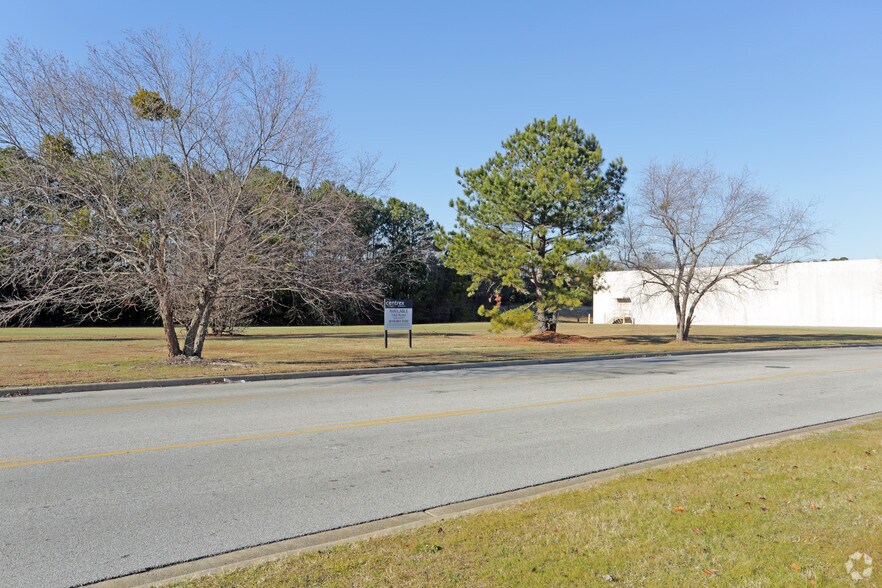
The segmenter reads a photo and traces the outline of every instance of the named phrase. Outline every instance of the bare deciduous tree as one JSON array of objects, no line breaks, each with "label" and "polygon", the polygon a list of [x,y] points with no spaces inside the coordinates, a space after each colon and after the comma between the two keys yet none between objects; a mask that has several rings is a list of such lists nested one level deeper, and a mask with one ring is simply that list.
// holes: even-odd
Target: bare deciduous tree
[{"label": "bare deciduous tree", "polygon": [[[0,305],[0,319],[26,321],[45,309],[63,309],[93,319],[135,301],[153,306],[163,322],[169,356],[200,356],[216,301],[241,297],[260,302],[285,289],[321,313],[328,300],[375,301],[379,294],[365,244],[351,226],[348,200],[332,192],[315,190],[320,181],[339,174],[331,132],[320,109],[315,71],[300,72],[284,61],[255,54],[218,54],[196,39],[185,36],[171,41],[158,31],[131,34],[124,43],[91,48],[80,65],[11,41],[0,61],[0,145],[7,145],[0,156],[0,254],[3,258],[2,283],[18,294]],[[181,342],[176,326],[183,327]]]},{"label": "bare deciduous tree", "polygon": [[758,277],[778,263],[790,262],[816,247],[823,232],[811,218],[810,206],[794,203],[775,203],[767,191],[752,184],[747,172],[734,176],[723,176],[709,162],[694,167],[675,162],[665,166],[653,164],[646,170],[637,198],[628,205],[618,245],[618,261],[622,267],[642,273],[645,294],[669,296],[673,303],[677,320],[676,337],[678,341],[688,340],[697,307],[705,295],[733,283],[741,287],[759,287]]}]

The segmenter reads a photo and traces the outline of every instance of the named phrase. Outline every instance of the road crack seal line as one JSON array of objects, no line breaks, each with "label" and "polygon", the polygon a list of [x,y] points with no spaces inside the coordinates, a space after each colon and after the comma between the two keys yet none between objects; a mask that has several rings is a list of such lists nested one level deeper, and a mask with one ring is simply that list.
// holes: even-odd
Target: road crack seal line
[{"label": "road crack seal line", "polygon": [[448,418],[575,404],[589,401],[679,391],[774,380],[793,379],[808,376],[817,376],[880,370],[882,366],[874,367],[788,373],[724,381],[666,386],[654,388],[635,389],[573,398],[507,406],[462,409],[438,412],[387,417],[343,423],[322,425],[291,431],[187,442],[164,445],[27,461],[22,460],[5,463],[0,463],[0,470],[83,460],[226,444],[283,438],[304,435]]}]

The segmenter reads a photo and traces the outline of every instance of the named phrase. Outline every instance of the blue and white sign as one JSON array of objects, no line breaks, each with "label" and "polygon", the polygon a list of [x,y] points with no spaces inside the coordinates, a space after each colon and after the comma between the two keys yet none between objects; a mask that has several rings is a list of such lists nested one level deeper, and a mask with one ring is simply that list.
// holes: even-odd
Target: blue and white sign
[{"label": "blue and white sign", "polygon": [[384,299],[384,329],[388,331],[391,330],[412,330],[413,305],[412,300],[398,299]]}]

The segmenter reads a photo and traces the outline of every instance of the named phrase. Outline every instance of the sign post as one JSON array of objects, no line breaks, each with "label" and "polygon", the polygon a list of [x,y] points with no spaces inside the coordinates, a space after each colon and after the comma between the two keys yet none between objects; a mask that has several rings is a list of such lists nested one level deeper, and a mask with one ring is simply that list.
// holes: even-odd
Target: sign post
[{"label": "sign post", "polygon": [[407,330],[409,347],[412,348],[412,323],[413,307],[412,300],[406,299],[384,299],[384,347],[388,348],[388,334],[390,330]]}]

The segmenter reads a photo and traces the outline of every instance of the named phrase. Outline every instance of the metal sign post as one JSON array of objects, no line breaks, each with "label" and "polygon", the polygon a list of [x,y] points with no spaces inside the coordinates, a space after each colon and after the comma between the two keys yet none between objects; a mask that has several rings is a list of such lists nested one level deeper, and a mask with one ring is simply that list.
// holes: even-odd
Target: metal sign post
[{"label": "metal sign post", "polygon": [[412,348],[412,325],[413,307],[412,300],[404,299],[384,299],[384,347],[388,348],[388,334],[390,330],[407,330],[409,347]]}]

